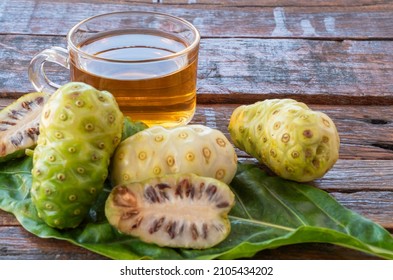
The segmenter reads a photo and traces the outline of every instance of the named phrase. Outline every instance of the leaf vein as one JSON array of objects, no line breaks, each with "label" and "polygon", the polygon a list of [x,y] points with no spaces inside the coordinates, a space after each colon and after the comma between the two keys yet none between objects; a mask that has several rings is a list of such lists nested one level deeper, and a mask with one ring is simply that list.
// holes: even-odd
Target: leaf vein
[{"label": "leaf vein", "polygon": [[279,229],[291,232],[295,231],[296,229],[279,225],[261,221],[253,219],[247,219],[230,215],[229,216],[230,218],[244,222],[256,224],[260,226],[268,227],[273,228]]},{"label": "leaf vein", "polygon": [[242,209],[244,213],[245,211],[246,216],[250,218],[250,219],[254,219],[253,218],[247,209],[244,202],[243,201],[238,194],[233,188],[232,190],[235,195],[237,199],[240,204],[241,209]]},{"label": "leaf vein", "polygon": [[305,192],[300,189],[298,189],[299,192],[310,200],[316,208],[317,208],[333,221],[338,225],[342,227],[345,232],[345,233],[350,234],[347,228],[343,223],[336,219],[324,209],[319,205],[313,201],[313,199],[308,196]]},{"label": "leaf vein", "polygon": [[277,194],[273,192],[268,188],[265,189],[281,204],[291,213],[304,225],[308,225],[308,223],[301,218],[297,213],[281,200]]}]

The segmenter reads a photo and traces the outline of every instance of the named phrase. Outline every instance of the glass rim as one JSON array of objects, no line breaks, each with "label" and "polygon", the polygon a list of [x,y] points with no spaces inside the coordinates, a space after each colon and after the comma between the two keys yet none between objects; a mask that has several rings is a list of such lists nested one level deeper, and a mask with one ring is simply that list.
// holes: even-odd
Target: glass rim
[{"label": "glass rim", "polygon": [[[129,11],[120,11],[100,14],[89,17],[81,21],[72,27],[66,35],[68,48],[90,59],[99,60],[108,62],[123,63],[142,63],[162,61],[178,57],[188,53],[199,45],[200,39],[200,34],[197,28],[193,24],[186,20],[182,18],[168,14],[164,13],[144,11],[136,11],[133,10]],[[170,18],[182,23],[188,26],[190,30],[195,34],[195,37],[191,44],[182,50],[172,54],[156,58],[135,60],[123,60],[111,59],[100,57],[95,56],[91,54],[80,49],[72,42],[71,37],[75,32],[78,28],[87,22],[97,18],[115,15],[118,14],[131,14],[151,15],[161,17]]]}]

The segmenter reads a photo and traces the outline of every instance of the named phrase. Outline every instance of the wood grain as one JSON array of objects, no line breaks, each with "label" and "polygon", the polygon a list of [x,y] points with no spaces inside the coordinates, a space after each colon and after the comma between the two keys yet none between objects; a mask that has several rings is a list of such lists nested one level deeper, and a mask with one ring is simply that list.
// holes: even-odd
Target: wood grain
[{"label": "wood grain", "polygon": [[[389,50],[393,48],[393,41],[345,41],[341,42],[335,41],[248,39],[235,39],[202,39],[199,60],[198,85],[198,99],[200,103],[247,103],[254,102],[263,98],[279,98],[290,97],[312,104],[328,104],[343,105],[347,104],[388,105],[393,105],[393,53]],[[33,89],[26,74],[28,65],[33,56],[40,51],[51,46],[60,46],[65,47],[65,38],[54,36],[0,35],[0,41],[3,47],[0,51],[0,61],[2,68],[0,75],[0,98],[17,97]],[[67,81],[68,77],[66,69],[62,71],[57,67],[48,66],[48,76],[58,82],[63,83]]]},{"label": "wood grain", "polygon": [[[393,4],[389,1],[327,1],[323,1],[323,5],[318,1],[255,1],[183,1],[159,1],[162,3],[154,3],[150,1],[70,1],[54,1],[14,0],[3,0],[0,11],[3,10],[2,17],[2,32],[21,34],[65,35],[71,27],[81,20],[94,15],[110,12],[129,10],[152,11],[167,13],[184,18],[194,24],[200,30],[202,37],[226,37],[311,38],[340,40],[345,39],[376,39],[391,38],[393,33],[391,19],[393,15],[391,8]],[[194,5],[183,5],[190,3]]]},{"label": "wood grain", "polygon": [[84,259],[108,259],[104,257],[65,241],[54,239],[46,239],[40,238],[30,233],[18,226],[0,226],[0,260],[27,260],[31,259],[48,260],[52,260],[71,259],[75,260]]},{"label": "wood grain", "polygon": [[[340,136],[340,159],[379,159],[386,160],[393,159],[393,106],[342,106],[338,107],[334,105],[317,105],[311,104],[310,109],[321,111],[329,115],[335,123]],[[227,127],[229,123],[229,119],[234,109],[241,104],[226,104],[225,106],[221,104],[199,104],[192,122],[201,123],[211,127],[215,127],[224,132],[227,137],[230,138]],[[239,155],[245,156],[245,154],[239,151]]]},{"label": "wood grain", "polygon": [[[43,239],[35,236],[27,232],[23,229],[19,227],[0,227],[0,260],[60,260],[64,259],[81,260],[94,260],[92,259],[104,260],[108,258],[64,241],[53,239]],[[296,259],[300,260],[313,259],[355,260],[378,259],[377,257],[353,250],[334,245],[322,243],[306,243],[294,245],[285,246],[275,249],[271,249],[260,251],[253,257],[254,259],[275,260],[283,260]]]},{"label": "wood grain", "polygon": [[[311,108],[325,112],[333,119],[339,131],[341,143],[339,160],[326,175],[310,184],[329,193],[344,206],[381,225],[393,234],[393,52],[393,2],[388,0],[332,0],[322,1],[290,0],[216,0],[93,0],[1,0],[0,5],[0,109],[24,94],[33,90],[27,76],[28,65],[33,56],[40,51],[51,46],[66,46],[65,35],[72,26],[81,20],[94,15],[108,12],[129,10],[152,11],[167,13],[184,18],[194,24],[202,34],[198,79],[198,108],[192,123],[201,123],[220,130],[229,138],[227,127],[231,113],[237,106],[271,98],[293,98],[309,104]],[[38,238],[23,229],[13,215],[0,210],[0,259],[104,259],[106,258],[64,241]],[[277,249],[260,251],[254,258],[261,259],[375,259],[375,257],[356,251],[329,244],[308,243],[281,247]],[[67,71],[58,66],[48,64],[47,71],[49,77],[59,84],[69,81]],[[237,149],[240,161],[257,163],[244,152]],[[260,167],[270,172],[265,166]]]},{"label": "wood grain", "polygon": [[209,100],[220,102],[247,102],[254,101],[262,96],[267,98],[282,97],[292,97],[308,103],[337,104],[360,104],[364,103],[386,105],[392,102],[391,92],[393,88],[389,80],[392,73],[393,55],[385,53],[392,41],[375,41],[371,42],[355,41],[345,41],[341,42],[331,41],[285,40],[248,40],[226,39],[228,40],[210,39],[202,43],[198,92]]},{"label": "wood grain", "polygon": [[[340,159],[345,160],[378,160],[380,166],[374,166],[375,174],[368,174],[373,178],[378,175],[378,168],[384,169],[384,165],[391,167],[389,160],[393,160],[393,106],[351,106],[317,105],[311,104],[310,107],[314,110],[322,111],[330,116],[335,123],[340,136]],[[204,124],[210,127],[219,129],[230,139],[228,129],[229,119],[234,109],[242,104],[198,104],[192,123]],[[0,98],[0,109],[10,104],[14,99]],[[240,157],[248,157],[244,152],[237,150]],[[356,168],[362,168],[363,163],[360,161]],[[366,178],[365,182],[370,182]]]},{"label": "wood grain", "polygon": [[331,6],[335,7],[346,6],[354,7],[363,6],[374,6],[392,3],[388,0],[343,0],[339,1],[333,0],[313,1],[305,0],[244,0],[239,1],[237,0],[156,0],[160,3],[165,4],[198,4],[219,5],[242,6],[264,7],[269,6],[275,6],[277,5],[294,7],[292,6],[307,7],[314,7],[312,6],[320,7]]}]

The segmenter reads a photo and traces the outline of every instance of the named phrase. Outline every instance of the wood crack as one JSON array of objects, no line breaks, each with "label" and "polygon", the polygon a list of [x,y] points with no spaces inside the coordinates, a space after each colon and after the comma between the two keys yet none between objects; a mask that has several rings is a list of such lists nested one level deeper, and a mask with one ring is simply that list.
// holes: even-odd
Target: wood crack
[{"label": "wood crack", "polygon": [[375,143],[371,144],[371,146],[379,148],[390,151],[393,151],[393,144],[389,143]]}]

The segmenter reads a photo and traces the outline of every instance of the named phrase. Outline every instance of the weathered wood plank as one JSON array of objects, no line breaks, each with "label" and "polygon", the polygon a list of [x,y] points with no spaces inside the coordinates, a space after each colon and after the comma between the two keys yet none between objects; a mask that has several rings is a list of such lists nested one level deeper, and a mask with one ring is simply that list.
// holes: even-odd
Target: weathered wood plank
[{"label": "weathered wood plank", "polygon": [[[393,22],[389,19],[393,18],[393,4],[388,1],[330,1],[324,2],[322,7],[320,1],[257,1],[218,1],[216,6],[216,1],[161,1],[160,6],[156,3],[145,1],[140,1],[146,3],[134,3],[127,1],[94,1],[94,3],[83,1],[65,1],[3,0],[0,6],[0,21],[2,28],[0,32],[5,33],[26,34],[65,35],[71,27],[81,20],[94,15],[108,12],[129,10],[154,11],[172,14],[186,19],[194,24],[200,31],[203,37],[254,37],[277,38],[319,38],[342,39],[354,38],[358,39],[393,38]],[[181,5],[193,2],[192,5]],[[72,18],[67,14],[72,13]]]},{"label": "weathered wood plank", "polygon": [[392,41],[375,41],[371,42],[355,41],[345,41],[341,42],[331,41],[281,40],[264,40],[238,39],[216,40],[210,39],[202,42],[198,92],[209,100],[214,100],[221,103],[241,101],[248,102],[260,99],[262,94],[265,98],[282,97],[294,97],[309,103],[348,104],[375,103],[382,105],[391,104],[392,100],[393,83],[389,82],[393,73],[392,69],[393,55],[385,53]]},{"label": "weathered wood plank", "polygon": [[[393,159],[393,131],[392,127],[393,123],[393,108],[390,106],[348,106],[342,107],[310,105],[312,109],[323,111],[329,115],[335,122],[339,132],[341,141],[340,156],[341,159],[377,159],[386,160]],[[209,105],[199,104],[195,115],[192,122],[207,125],[207,126],[217,128],[225,133],[228,138],[230,137],[227,128],[230,116],[233,111],[239,104],[227,105]],[[0,99],[0,109],[11,103],[14,99]],[[247,156],[244,152],[238,151],[240,156]]]},{"label": "weathered wood plank", "polygon": [[106,258],[65,241],[53,239],[44,239],[37,237],[18,226],[5,227],[0,227],[0,259],[4,260],[37,259],[50,260],[73,259],[77,260],[80,259],[106,259]]},{"label": "weathered wood plank", "polygon": [[[333,0],[314,1],[304,0],[240,0],[242,1],[236,0],[96,0],[92,1],[84,0],[51,0],[54,4],[66,2],[71,3],[85,3],[89,2],[100,3],[106,3],[110,2],[114,4],[131,4],[140,3],[151,4],[168,5],[177,4],[181,5],[188,4],[196,5],[200,4],[212,6],[232,6],[241,7],[245,6],[262,7],[276,6],[277,5],[293,7],[326,7],[330,6],[334,7],[349,6],[353,8],[364,6],[370,7],[385,5],[391,5],[391,0],[339,0],[341,1]],[[20,0],[12,0],[15,2]],[[41,0],[37,2],[42,2]]]},{"label": "weathered wood plank", "polygon": [[[393,54],[388,50],[393,49],[393,41],[346,41],[340,42],[336,41],[247,39],[203,39],[201,45],[198,79],[198,95],[200,103],[249,103],[264,98],[292,97],[308,103],[323,104],[368,104],[389,105],[393,104]],[[27,70],[29,62],[36,53],[51,46],[65,46],[65,37],[52,36],[0,35],[0,41],[2,45],[0,52],[0,97],[15,97],[33,89],[27,77]],[[48,67],[49,76],[55,80],[66,81],[65,71],[59,71],[58,67],[54,68]]]},{"label": "weathered wood plank", "polygon": [[0,210],[0,227],[9,226],[18,226],[19,224],[19,223],[15,217],[12,213],[10,213]]},{"label": "weathered wood plank", "polygon": [[[390,213],[393,209],[389,209],[393,199],[393,163],[389,160],[338,160],[336,164],[321,178],[311,182],[307,183],[325,191],[330,193],[337,194],[342,193],[344,197],[348,195],[348,201],[354,201],[357,199],[351,198],[351,195],[357,196],[357,193],[364,193],[366,198],[369,193],[370,204],[378,203],[380,199],[379,193],[384,193],[387,203],[385,204],[381,203],[381,207],[387,206],[386,208]],[[340,198],[340,202],[351,206],[352,210],[359,212],[360,210],[357,205],[353,205],[349,202],[345,202],[345,198]],[[257,164],[256,160],[252,158],[244,158],[240,157],[238,161],[245,163],[252,163]],[[259,163],[259,166],[270,174],[274,176],[266,167]],[[390,221],[393,222],[393,218],[389,218]],[[370,206],[370,212],[372,212],[371,205]],[[384,217],[386,220],[387,216]]]},{"label": "weathered wood plank", "polygon": [[379,258],[368,254],[346,248],[340,247],[335,245],[320,243],[321,244],[313,243],[307,243],[303,244],[300,244],[280,247],[275,249],[271,249],[260,251],[252,258],[262,260],[378,260]]},{"label": "weathered wood plank", "polygon": [[[336,125],[340,136],[340,159],[364,160],[393,160],[393,106],[348,106],[318,105],[310,104],[311,109],[322,111],[327,114],[332,118]],[[239,104],[198,104],[196,113],[192,121],[194,123],[204,124],[210,127],[216,128],[222,131],[230,139],[227,127],[229,123],[229,119],[233,111]],[[0,98],[0,109],[11,103],[13,99]],[[243,151],[238,151],[239,155],[245,157],[246,155]],[[378,164],[382,165],[384,163],[389,164],[388,162],[380,161]],[[369,176],[375,177],[376,174],[369,174]]]},{"label": "weathered wood plank", "polygon": [[[45,239],[39,238],[27,232],[23,228],[17,227],[0,227],[0,260],[18,260],[22,259],[27,260],[37,259],[42,260],[60,260],[64,259],[75,260],[80,260],[107,259],[105,256],[99,255],[77,246],[64,241],[53,239]],[[253,259],[269,259],[273,260],[278,259],[333,259],[348,259],[352,260],[359,259],[377,259],[376,257],[357,251],[329,244],[321,243],[307,243],[297,245],[285,246],[275,249],[264,250],[256,254]]]},{"label": "weathered wood plank", "polygon": [[[340,136],[341,147],[340,148],[340,159],[382,159],[384,160],[393,159],[393,106],[350,106],[322,105],[309,104],[311,109],[321,111],[329,115],[335,123]],[[211,127],[215,127],[222,131],[229,137],[227,127],[229,123],[229,119],[233,111],[239,104],[216,104],[212,105],[208,104],[199,104],[192,122],[205,124]],[[244,153],[239,152],[239,154],[244,156]]]},{"label": "weathered wood plank", "polygon": [[354,7],[363,6],[367,6],[388,5],[392,3],[388,0],[339,0],[341,1],[333,0],[316,1],[302,0],[241,0],[242,1],[236,0],[156,0],[162,4],[197,4],[220,5],[224,5],[240,7],[245,6],[261,7],[274,6],[281,5],[279,6],[300,7],[321,7],[330,6],[334,7],[347,6]]}]

